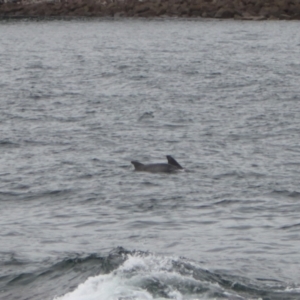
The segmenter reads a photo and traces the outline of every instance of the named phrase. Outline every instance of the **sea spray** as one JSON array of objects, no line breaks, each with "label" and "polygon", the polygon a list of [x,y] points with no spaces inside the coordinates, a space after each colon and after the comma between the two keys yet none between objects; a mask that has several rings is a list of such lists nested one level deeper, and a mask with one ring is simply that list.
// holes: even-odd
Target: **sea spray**
[{"label": "sea spray", "polygon": [[[73,291],[59,297],[54,298],[54,300],[94,300],[98,299],[105,300],[140,300],[163,299],[173,299],[177,300],[192,299],[214,299],[219,296],[223,298],[232,299],[243,299],[221,287],[218,282],[209,282],[209,276],[204,280],[196,277],[194,273],[195,268],[186,261],[182,259],[173,257],[165,257],[147,253],[136,252],[128,255],[123,264],[108,274],[91,277],[81,284]],[[204,274],[207,272],[202,270]]]}]

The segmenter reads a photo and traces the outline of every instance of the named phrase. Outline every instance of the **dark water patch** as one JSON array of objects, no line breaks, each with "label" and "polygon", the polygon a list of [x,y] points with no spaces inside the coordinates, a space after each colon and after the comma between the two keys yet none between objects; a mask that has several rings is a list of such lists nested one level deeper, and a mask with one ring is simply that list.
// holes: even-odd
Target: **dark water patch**
[{"label": "dark water patch", "polygon": [[55,215],[55,218],[58,219],[68,219],[72,218],[72,215],[68,214],[61,214],[59,213]]},{"label": "dark water patch", "polygon": [[132,228],[150,228],[148,227],[159,225],[159,222],[150,220],[136,220],[138,221],[134,221],[130,223],[129,227]]},{"label": "dark water patch", "polygon": [[130,79],[134,81],[141,81],[146,79],[149,78],[147,75],[134,75],[136,76],[131,76]]},{"label": "dark water patch", "polygon": [[5,139],[6,140],[0,140],[0,148],[16,148],[20,147],[20,144],[13,142],[9,140]]},{"label": "dark water patch", "polygon": [[271,195],[280,196],[282,196],[290,198],[294,198],[296,199],[300,198],[300,192],[296,191],[282,190],[273,190],[271,193]]},{"label": "dark water patch", "polygon": [[214,203],[213,205],[220,206],[225,206],[237,204],[242,202],[241,200],[229,199],[224,199],[220,201]]},{"label": "dark water patch", "polygon": [[85,119],[86,116],[69,117],[57,117],[51,116],[53,117],[48,117],[49,120],[53,120],[63,123],[76,123]]},{"label": "dark water patch", "polygon": [[98,198],[96,197],[92,197],[88,198],[82,201],[84,203],[90,203],[98,201]]},{"label": "dark water patch", "polygon": [[209,209],[210,210],[212,206],[212,204],[205,204],[201,205],[192,206],[193,208],[194,209],[199,209],[200,210],[205,209]]},{"label": "dark water patch", "polygon": [[94,175],[95,174],[83,174],[77,177],[79,179],[92,179]]},{"label": "dark water patch", "polygon": [[241,231],[245,230],[247,231],[253,228],[253,226],[247,225],[239,225],[237,226],[231,226],[227,227],[228,229],[241,230]]},{"label": "dark water patch", "polygon": [[[61,161],[61,164],[66,165],[68,165],[73,166],[77,164],[73,161],[67,160],[63,161]],[[96,161],[98,160],[96,159],[92,159]]]},{"label": "dark water patch", "polygon": [[256,278],[256,280],[266,282],[273,282],[281,284],[284,284],[284,282],[271,278]]},{"label": "dark water patch", "polygon": [[164,124],[163,126],[166,128],[171,129],[184,128],[188,126],[189,125],[177,124]]},{"label": "dark water patch", "polygon": [[[41,100],[50,99],[55,95],[47,93],[43,92],[38,92],[40,93],[34,92],[36,93],[30,92],[30,94],[28,96],[29,99],[36,100]],[[46,112],[45,111],[44,109],[43,109],[39,109],[35,110],[32,111]],[[34,120],[32,117],[30,120]],[[37,120],[39,120],[38,118]]]},{"label": "dark water patch", "polygon": [[160,184],[156,182],[146,181],[144,181],[140,184],[144,185],[148,187],[155,187],[160,186]]},{"label": "dark water patch", "polygon": [[4,178],[10,175],[12,173],[1,173],[0,176],[1,178],[3,175]]},{"label": "dark water patch", "polygon": [[135,211],[139,211],[144,212],[150,211],[158,207],[159,206],[158,199],[149,199],[148,201],[144,201],[140,203],[135,206]]},{"label": "dark water patch", "polygon": [[148,120],[146,121],[153,119],[155,117],[153,113],[154,112],[144,112],[146,113],[142,113],[144,114],[138,118],[138,121],[144,121]]},{"label": "dark water patch", "polygon": [[11,231],[4,234],[1,234],[1,236],[6,237],[4,236],[9,237],[15,237],[20,236],[18,237],[24,236],[24,234],[19,232],[13,231]]},{"label": "dark water patch", "polygon": [[231,171],[229,172],[228,172],[220,174],[214,175],[213,178],[215,180],[219,180],[225,178],[231,177],[244,178],[244,174],[240,172],[236,171]]},{"label": "dark water patch", "polygon": [[43,200],[43,202],[51,199],[54,200],[62,200],[66,199],[74,194],[75,190],[71,189],[66,189],[62,190],[56,190],[42,191],[32,192],[30,189],[28,192],[20,194],[18,200],[24,201]]},{"label": "dark water patch", "polygon": [[288,195],[288,197],[294,198],[298,198],[296,199],[300,198],[300,192],[296,191],[292,191],[294,192],[290,192]]},{"label": "dark water patch", "polygon": [[25,144],[26,146],[26,144],[30,146],[32,145],[43,146],[49,145],[49,142],[36,140],[27,140],[27,139],[22,142]]},{"label": "dark water patch", "polygon": [[298,230],[296,229],[300,228],[300,223],[295,223],[297,224],[287,225],[280,227],[280,229],[287,230],[287,229],[291,229]]},{"label": "dark water patch", "polygon": [[77,225],[75,225],[75,228],[79,228],[86,227],[95,226],[93,225],[98,226],[102,225],[101,224],[101,222],[99,221],[89,221],[87,222],[82,222],[81,224]]},{"label": "dark water patch", "polygon": [[17,200],[22,198],[23,194],[24,193],[19,193],[8,191],[0,191],[0,201],[4,201]]}]

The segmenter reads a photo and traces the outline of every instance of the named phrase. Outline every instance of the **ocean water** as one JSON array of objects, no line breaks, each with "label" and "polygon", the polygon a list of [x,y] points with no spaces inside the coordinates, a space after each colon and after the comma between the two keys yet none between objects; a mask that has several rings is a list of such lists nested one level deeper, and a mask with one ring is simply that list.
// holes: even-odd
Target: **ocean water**
[{"label": "ocean water", "polygon": [[[300,39],[299,22],[272,21],[260,22],[166,19],[141,20],[77,19],[33,21],[0,21],[0,279],[0,300],[144,300],[161,299],[300,300],[300,80]],[[166,162],[166,155],[172,155],[186,170],[173,174],[156,174],[136,172],[129,161],[138,160],[143,163]]]}]

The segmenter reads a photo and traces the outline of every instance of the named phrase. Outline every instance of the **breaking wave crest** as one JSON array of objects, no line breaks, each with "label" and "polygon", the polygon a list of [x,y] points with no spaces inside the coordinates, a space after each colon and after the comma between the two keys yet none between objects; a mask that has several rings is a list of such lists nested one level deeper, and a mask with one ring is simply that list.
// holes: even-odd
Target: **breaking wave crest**
[{"label": "breaking wave crest", "polygon": [[[129,252],[121,248],[116,248],[108,257],[108,261],[113,262],[120,261],[116,268],[107,274],[103,274],[90,277],[71,292],[64,295],[55,297],[54,300],[142,300],[163,299],[188,300],[197,299],[228,299],[232,300],[255,299],[295,299],[300,296],[295,289],[288,288],[283,283],[266,279],[257,279],[256,283],[248,279],[219,273],[214,273],[204,269],[198,264],[184,258],[159,256],[154,254],[142,252]],[[267,283],[267,285],[261,287],[261,282]]]}]

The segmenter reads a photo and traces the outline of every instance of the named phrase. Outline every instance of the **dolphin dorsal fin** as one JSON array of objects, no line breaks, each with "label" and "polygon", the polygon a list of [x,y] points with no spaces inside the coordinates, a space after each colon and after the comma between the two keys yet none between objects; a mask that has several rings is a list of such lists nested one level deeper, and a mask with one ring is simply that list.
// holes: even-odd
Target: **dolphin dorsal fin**
[{"label": "dolphin dorsal fin", "polygon": [[167,159],[169,164],[176,167],[180,169],[183,169],[181,166],[172,156],[168,155],[166,157]]},{"label": "dolphin dorsal fin", "polygon": [[137,161],[131,161],[131,162],[134,166],[136,171],[137,170],[141,170],[144,166],[145,165]]}]

